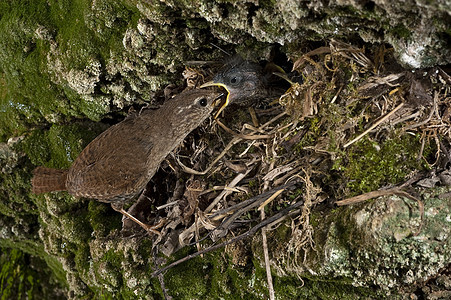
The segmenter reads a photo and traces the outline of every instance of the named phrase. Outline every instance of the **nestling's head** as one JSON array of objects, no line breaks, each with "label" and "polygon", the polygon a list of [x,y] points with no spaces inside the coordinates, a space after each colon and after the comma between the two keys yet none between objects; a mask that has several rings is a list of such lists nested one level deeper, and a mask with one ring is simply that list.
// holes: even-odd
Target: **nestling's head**
[{"label": "nestling's head", "polygon": [[218,73],[214,76],[213,80],[202,85],[201,88],[212,86],[219,86],[224,88],[227,90],[228,94],[225,104],[219,109],[218,113],[230,103],[241,105],[247,105],[257,98],[261,90],[265,88],[265,83],[266,77],[264,76],[262,68],[256,63],[245,60],[238,56],[235,56],[228,61]]}]

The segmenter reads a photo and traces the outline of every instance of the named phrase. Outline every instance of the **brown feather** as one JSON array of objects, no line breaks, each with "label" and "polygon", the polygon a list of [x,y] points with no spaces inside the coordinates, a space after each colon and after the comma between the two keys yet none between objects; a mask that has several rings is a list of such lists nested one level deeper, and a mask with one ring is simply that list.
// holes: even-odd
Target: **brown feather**
[{"label": "brown feather", "polygon": [[66,190],[66,181],[68,173],[68,170],[62,170],[43,167],[42,166],[36,168],[33,172],[33,177],[31,181],[32,185],[32,193],[37,194],[44,193],[54,191],[61,191]]}]

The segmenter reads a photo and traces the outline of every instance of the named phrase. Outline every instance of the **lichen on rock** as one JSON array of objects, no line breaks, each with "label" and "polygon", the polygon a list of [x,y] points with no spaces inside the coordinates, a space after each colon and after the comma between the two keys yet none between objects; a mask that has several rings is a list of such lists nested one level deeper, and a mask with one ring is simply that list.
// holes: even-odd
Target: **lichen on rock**
[{"label": "lichen on rock", "polygon": [[[276,295],[281,298],[350,297],[383,297],[388,289],[405,295],[437,275],[444,282],[450,279],[439,271],[449,267],[450,205],[445,183],[438,179],[429,187],[414,187],[420,202],[396,196],[382,197],[351,207],[331,208],[333,200],[399,184],[409,176],[430,170],[432,164],[425,157],[435,157],[445,134],[431,135],[429,131],[401,131],[394,124],[345,150],[338,141],[364,130],[380,111],[387,112],[393,103],[417,92],[421,110],[408,120],[425,115],[425,111],[440,104],[440,113],[446,112],[444,95],[450,84],[442,71],[421,70],[417,73],[400,69],[390,53],[406,68],[421,68],[451,63],[449,3],[408,1],[402,3],[357,1],[313,2],[285,1],[118,1],[22,1],[2,2],[0,6],[0,230],[1,262],[16,261],[39,292],[17,279],[16,283],[36,298],[106,298],[143,299],[160,298],[167,292],[174,297],[217,299],[221,297],[264,298],[267,290],[260,236],[190,261],[169,270],[165,278],[166,292],[158,279],[150,276],[154,269],[193,252],[194,248],[186,247],[168,258],[157,255],[150,237],[141,233],[125,239],[120,232],[122,225],[121,217],[106,204],[72,197],[64,192],[38,196],[30,193],[30,180],[34,166],[67,168],[86,145],[98,134],[124,117],[128,108],[154,103],[168,84],[182,85],[182,72],[186,61],[209,61],[224,58],[221,48],[232,53],[236,51],[255,61],[274,58],[275,52],[291,59],[305,58],[307,66],[301,71],[302,85],[290,101],[280,102],[287,113],[277,126],[286,128],[278,133],[279,144],[258,140],[233,146],[216,173],[200,178],[209,190],[226,185],[247,155],[255,160],[262,158],[258,171],[269,173],[271,164],[276,167],[286,155],[293,161],[305,160],[293,174],[297,177],[307,174],[300,167],[324,165],[315,175],[332,202],[314,204],[319,208],[303,215],[310,218],[308,222],[286,221],[268,235]],[[217,128],[209,132],[207,126],[194,133],[202,142],[191,137],[178,151],[193,150],[202,163],[221,152],[231,136]],[[373,84],[380,74],[392,68],[398,71],[397,82],[384,77],[383,101],[377,102],[380,90],[367,95],[358,94],[364,83]],[[263,174],[258,174],[247,182],[239,194],[226,205],[233,205],[260,192]],[[242,123],[250,123],[246,111],[228,111],[225,124],[239,133]],[[304,55],[307,51],[328,48],[331,38],[362,45],[347,52],[338,42],[335,51]],[[303,187],[285,195],[269,209],[281,209],[308,191]],[[364,48],[375,53],[376,63],[362,66],[353,54],[366,54]],[[174,187],[174,178],[160,176],[166,189]],[[244,225],[259,218],[250,211],[242,220]],[[168,199],[168,192],[163,189],[154,197]],[[180,212],[197,211],[188,205],[178,208]],[[444,129],[447,123],[436,123],[433,130]],[[160,171],[166,175],[173,171],[164,165]],[[176,225],[183,226],[191,218],[187,217]],[[296,123],[295,130],[289,133],[290,122]],[[422,85],[428,79],[435,81],[433,85]],[[443,102],[433,104],[434,94]],[[407,80],[409,72],[418,79]],[[39,281],[43,273],[49,281]]]}]

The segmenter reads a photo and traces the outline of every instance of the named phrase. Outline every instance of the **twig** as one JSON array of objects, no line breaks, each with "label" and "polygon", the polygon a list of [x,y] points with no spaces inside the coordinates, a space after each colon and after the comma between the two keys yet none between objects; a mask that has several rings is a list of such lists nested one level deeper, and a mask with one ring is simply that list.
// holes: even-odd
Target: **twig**
[{"label": "twig", "polygon": [[343,147],[346,148],[359,140],[380,124],[386,120],[397,111],[404,105],[404,103],[400,103],[397,107],[380,119],[371,126],[361,134],[349,142],[344,145]]},{"label": "twig", "polygon": [[[158,278],[160,285],[161,289],[162,289],[165,300],[172,300],[172,297],[169,295],[165,286],[164,277],[161,273],[160,275],[159,273]],[[154,266],[157,267],[157,258],[156,253],[155,251],[151,251],[153,252],[153,258]]]},{"label": "twig", "polygon": [[237,210],[230,216],[224,220],[222,222],[216,229],[225,229],[229,228],[234,221],[239,217],[243,215],[246,212],[254,208],[258,207],[261,203],[269,198],[273,199],[271,196],[267,198],[265,197],[269,195],[269,194],[273,194],[278,193],[281,189],[285,190],[285,188],[281,188],[279,187],[277,188],[263,193],[257,197],[253,197],[254,199],[255,200],[248,205]]},{"label": "twig", "polygon": [[434,94],[434,98],[433,105],[432,105],[430,113],[426,119],[421,122],[409,126],[404,130],[410,130],[419,127],[428,123],[431,119],[435,111],[436,111],[438,98],[438,92],[435,92]]},{"label": "twig", "polygon": [[[263,250],[265,263],[265,267],[267,278],[269,297],[270,300],[274,300],[275,298],[274,290],[271,272],[270,264],[268,247],[267,243],[266,226],[261,229]],[[262,203],[258,209],[259,211],[260,209],[261,217],[262,222],[265,218],[265,214],[264,207],[278,195],[285,190],[283,188],[275,193],[263,203]]]},{"label": "twig", "polygon": [[[356,204],[370,199],[382,196],[391,195],[395,194],[400,196],[404,196],[410,198],[414,197],[412,196],[406,192],[401,190],[397,187],[385,190],[379,190],[370,192],[353,197],[352,197],[342,200],[336,202],[336,205],[341,206]],[[417,200],[416,198],[413,199]]]},{"label": "twig", "polygon": [[180,200],[176,200],[171,202],[170,202],[160,206],[156,207],[157,210],[160,210],[167,207],[175,205],[179,202],[180,202]]},{"label": "twig", "polygon": [[[207,221],[213,223],[219,220],[224,219],[221,224],[217,226],[215,225],[213,230],[211,230],[204,238],[200,239],[203,240],[209,236],[214,232],[221,230],[228,230],[235,220],[246,212],[254,208],[258,207],[261,203],[267,199],[267,197],[271,198],[271,195],[277,192],[282,189],[285,190],[292,186],[294,186],[297,182],[294,181],[287,184],[278,187],[271,190],[229,207],[215,212],[209,215],[208,214],[208,218],[201,224],[203,228]],[[195,231],[195,227],[194,224],[180,234],[179,238],[184,239],[182,238]],[[204,212],[207,216],[206,212],[206,211]],[[223,218],[228,217],[225,219]]]},{"label": "twig", "polygon": [[255,143],[256,142],[254,139],[242,153],[237,156],[240,157],[240,158],[244,156]]},{"label": "twig", "polygon": [[[266,279],[268,282],[269,299],[274,300],[274,287],[272,283],[271,268],[271,264],[270,266],[268,247],[268,241],[266,238],[266,226],[262,228],[262,234],[263,254],[264,258],[265,256],[265,261]],[[263,221],[265,218],[265,205],[262,205],[268,202],[265,201],[260,207],[259,206],[261,220]],[[281,192],[284,190],[281,190],[277,192]]]},{"label": "twig", "polygon": [[258,210],[262,210],[268,203],[272,201],[279,195],[284,191],[285,191],[285,189],[281,189],[277,191],[261,204],[258,208]]},{"label": "twig", "polygon": [[[280,190],[284,190],[289,188],[295,185],[297,183],[294,181],[291,182],[286,184],[265,192],[259,195],[258,195],[229,207],[215,212],[208,217],[212,220],[216,220],[220,219],[219,217],[229,213],[240,209],[244,207],[250,207],[249,209],[256,207],[265,199],[267,199],[266,197],[272,193],[276,193]],[[256,203],[258,204],[251,206],[249,205]]]},{"label": "twig", "polygon": [[342,90],[344,86],[345,85],[341,85],[338,91],[332,99],[330,103],[335,103],[335,102]]},{"label": "twig", "polygon": [[252,106],[248,108],[252,121],[254,125],[254,126],[258,127],[259,125],[258,119],[256,115],[255,109]]},{"label": "twig", "polygon": [[207,168],[206,170],[202,171],[197,171],[184,165],[173,153],[171,153],[184,172],[187,173],[197,175],[204,175],[208,173],[213,167],[228,151],[233,146],[242,140],[241,138],[235,137],[228,144],[221,153],[216,158]]},{"label": "twig", "polygon": [[424,222],[424,205],[421,200],[402,190],[398,187],[396,187],[391,189],[374,191],[357,196],[349,198],[344,200],[338,201],[335,203],[339,206],[350,205],[362,202],[377,197],[391,195],[395,195],[405,197],[417,202],[419,207],[419,212],[421,221],[416,232],[412,235],[416,236],[420,233]]}]

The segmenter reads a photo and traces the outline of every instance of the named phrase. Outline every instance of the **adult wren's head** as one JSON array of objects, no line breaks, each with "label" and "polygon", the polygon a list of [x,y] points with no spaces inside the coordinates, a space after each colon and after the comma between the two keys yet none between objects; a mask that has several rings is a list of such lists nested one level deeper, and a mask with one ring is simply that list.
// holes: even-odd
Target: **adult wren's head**
[{"label": "adult wren's head", "polygon": [[241,105],[248,105],[261,97],[261,94],[265,92],[267,79],[260,65],[243,59],[239,56],[235,56],[229,60],[231,61],[226,62],[222,69],[214,76],[213,80],[202,85],[201,88],[211,86],[219,86],[225,88],[228,92],[225,104],[221,107],[217,114],[217,115],[230,103]]},{"label": "adult wren's head", "polygon": [[199,123],[199,121],[203,120],[211,113],[214,108],[215,101],[219,98],[221,94],[210,91],[197,89],[184,92],[173,99],[167,100],[161,108],[164,115],[168,114],[168,118],[176,120],[180,123],[186,124],[189,128],[191,123]]}]

